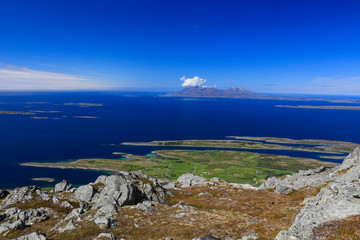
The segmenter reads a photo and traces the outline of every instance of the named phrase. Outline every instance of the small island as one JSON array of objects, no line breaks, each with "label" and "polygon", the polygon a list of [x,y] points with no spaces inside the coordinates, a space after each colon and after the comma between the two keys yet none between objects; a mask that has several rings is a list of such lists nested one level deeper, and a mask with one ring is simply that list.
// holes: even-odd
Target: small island
[{"label": "small island", "polygon": [[54,178],[43,177],[39,177],[37,178],[33,178],[30,180],[37,181],[43,181],[51,183],[56,181],[55,180]]},{"label": "small island", "polygon": [[73,106],[88,107],[100,107],[104,105],[105,104],[95,103],[65,103],[62,105],[67,106]]},{"label": "small island", "polygon": [[0,114],[9,115],[31,115],[35,113],[26,112],[12,111],[0,111]]}]

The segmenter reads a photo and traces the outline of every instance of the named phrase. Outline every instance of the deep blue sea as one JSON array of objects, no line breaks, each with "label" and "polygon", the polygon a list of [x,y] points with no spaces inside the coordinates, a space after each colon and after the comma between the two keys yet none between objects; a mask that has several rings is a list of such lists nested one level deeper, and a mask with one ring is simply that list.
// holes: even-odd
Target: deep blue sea
[{"label": "deep blue sea", "polygon": [[[360,143],[360,111],[279,108],[274,105],[356,105],[314,101],[310,102],[269,100],[225,99],[200,99],[159,97],[158,94],[143,94],[127,92],[98,92],[94,93],[82,92],[67,92],[43,93],[0,93],[0,111],[59,111],[57,112],[38,112],[34,115],[0,115],[0,188],[10,188],[33,184],[40,186],[51,186],[55,184],[32,181],[33,177],[55,177],[56,182],[66,179],[75,185],[93,181],[102,172],[79,170],[68,170],[26,167],[19,166],[18,163],[31,161],[38,162],[64,161],[81,158],[114,158],[113,152],[126,152],[136,154],[147,154],[158,147],[124,146],[120,142],[186,139],[224,139],[228,136],[267,136],[300,139],[307,138],[349,141]],[[291,151],[262,151],[269,153],[280,153],[292,156],[315,157],[314,153]],[[102,106],[80,106],[73,103],[87,103],[102,104]],[[97,118],[77,118],[81,116],[91,116]],[[41,117],[36,119],[30,117]]]}]

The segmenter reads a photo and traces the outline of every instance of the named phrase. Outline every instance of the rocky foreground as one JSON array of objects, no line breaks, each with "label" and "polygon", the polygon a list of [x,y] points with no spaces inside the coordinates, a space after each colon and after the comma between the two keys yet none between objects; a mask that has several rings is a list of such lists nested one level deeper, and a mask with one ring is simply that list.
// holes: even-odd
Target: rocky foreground
[{"label": "rocky foreground", "polygon": [[195,239],[199,240],[214,239],[278,239],[357,239],[355,234],[360,233],[357,223],[360,215],[360,148],[357,148],[346,158],[342,164],[334,168],[320,168],[304,171],[278,179],[272,176],[259,188],[244,184],[231,184],[217,178],[207,180],[192,173],[184,174],[175,182],[171,182],[163,186],[157,180],[139,172],[124,172],[108,176],[100,176],[95,182],[75,188],[65,180],[55,185],[53,190],[45,191],[35,186],[29,186],[8,190],[0,190],[0,239],[35,240],[58,239],[176,239]]}]

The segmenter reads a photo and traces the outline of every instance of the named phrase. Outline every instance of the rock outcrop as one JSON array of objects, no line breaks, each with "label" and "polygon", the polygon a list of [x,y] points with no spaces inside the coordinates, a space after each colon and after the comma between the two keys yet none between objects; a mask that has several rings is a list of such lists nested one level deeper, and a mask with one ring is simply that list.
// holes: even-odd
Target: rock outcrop
[{"label": "rock outcrop", "polygon": [[15,239],[16,240],[47,240],[47,238],[45,234],[41,232],[36,232],[26,235],[20,237]]},{"label": "rock outcrop", "polygon": [[324,168],[313,170],[303,171],[299,173],[288,176],[282,180],[271,178],[261,188],[273,188],[278,192],[283,193],[281,189],[286,188],[285,193],[290,189],[292,191],[306,186],[315,187],[326,184],[315,197],[308,198],[303,201],[305,205],[299,213],[288,231],[281,231],[276,238],[277,240],[296,239],[312,239],[312,233],[314,228],[322,223],[333,220],[345,218],[354,215],[360,214],[360,148],[356,148],[344,161],[343,164],[332,169],[324,169]]},{"label": "rock outcrop", "polygon": [[25,201],[33,199],[33,194],[39,189],[35,186],[27,186],[25,187],[15,188],[5,199],[0,207],[0,209],[3,209],[10,205],[14,204],[20,201]]},{"label": "rock outcrop", "polygon": [[[53,227],[51,231],[56,231],[60,233],[73,230],[79,227],[84,219],[83,215],[91,209],[95,212],[86,215],[87,220],[91,220],[101,228],[115,228],[117,225],[115,218],[118,214],[118,208],[127,205],[133,205],[137,208],[146,211],[154,211],[155,207],[153,203],[165,203],[166,190],[161,186],[157,180],[146,175],[141,172],[123,172],[108,176],[100,176],[95,182],[75,188],[65,180],[55,185],[55,189],[51,194],[34,186],[21,187],[10,191],[4,190],[0,191],[2,202],[0,206],[0,224],[0,236],[10,230],[23,229],[39,222],[47,220],[51,216],[58,218],[51,208],[47,208],[43,207],[35,209],[30,208],[22,209],[13,206],[24,206],[20,204],[28,206],[32,206],[32,204],[26,205],[31,201],[42,203],[49,205],[53,204],[57,208],[72,209],[70,213]],[[25,236],[18,239],[46,239],[46,237],[40,233],[33,233]],[[77,204],[79,208],[74,208]]]},{"label": "rock outcrop", "polygon": [[73,188],[72,184],[69,183],[65,180],[63,180],[63,181],[55,185],[54,193],[55,191],[55,193],[62,192],[68,192],[72,190]]}]

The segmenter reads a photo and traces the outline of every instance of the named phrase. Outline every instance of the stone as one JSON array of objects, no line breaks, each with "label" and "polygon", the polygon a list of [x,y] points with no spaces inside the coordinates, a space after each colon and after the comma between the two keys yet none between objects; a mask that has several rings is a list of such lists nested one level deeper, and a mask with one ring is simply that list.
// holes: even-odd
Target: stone
[{"label": "stone", "polygon": [[21,201],[25,201],[30,200],[34,198],[33,193],[35,193],[38,188],[35,186],[27,186],[25,187],[15,188],[6,198],[0,207],[0,209],[3,209],[10,205],[16,204],[17,202]]},{"label": "stone", "polygon": [[96,215],[103,215],[107,217],[111,217],[119,212],[118,211],[116,204],[115,206],[115,204],[109,204],[111,205],[106,205],[102,207],[97,211]]},{"label": "stone", "polygon": [[73,185],[69,183],[65,180],[61,181],[61,182],[56,184],[55,186],[55,190],[53,191],[56,193],[62,192],[66,192],[70,191],[73,187]]},{"label": "stone", "polygon": [[176,182],[170,182],[166,184],[163,186],[165,189],[175,189],[176,188],[175,183]]},{"label": "stone", "polygon": [[258,235],[254,233],[252,234],[250,234],[242,237],[241,240],[254,240],[258,239]]},{"label": "stone", "polygon": [[96,225],[97,224],[100,228],[105,228],[107,229],[111,227],[111,220],[109,218],[102,216],[101,217],[97,217],[94,221]]},{"label": "stone", "polygon": [[80,201],[79,204],[79,208],[81,209],[80,212],[83,213],[89,210],[90,207],[88,203],[84,201]]},{"label": "stone", "polygon": [[190,207],[183,205],[184,203],[184,201],[179,201],[178,203],[172,206],[173,207],[179,208],[182,209],[187,209]]},{"label": "stone", "polygon": [[53,204],[58,204],[60,201],[61,200],[57,197],[53,197],[52,200]]},{"label": "stone", "polygon": [[104,240],[106,238],[110,240],[116,240],[115,236],[113,234],[107,233],[102,233],[100,234],[95,238],[92,240],[101,240],[99,239]]},{"label": "stone", "polygon": [[182,218],[186,216],[186,213],[178,213],[180,214],[176,214],[175,213],[174,218]]},{"label": "stone", "polygon": [[221,240],[221,238],[218,238],[212,235],[204,235],[206,236],[197,237],[192,240]]},{"label": "stone", "polygon": [[76,226],[74,221],[72,220],[71,219],[68,223],[60,232],[70,231],[76,229]]},{"label": "stone", "polygon": [[26,235],[20,237],[15,239],[16,240],[47,240],[47,238],[45,234],[41,232],[33,232],[33,233]]},{"label": "stone", "polygon": [[138,208],[144,211],[154,211],[155,209],[152,203],[150,202],[152,201],[144,201],[141,203],[139,203],[135,206]]},{"label": "stone", "polygon": [[75,196],[77,200],[82,201],[90,202],[95,192],[95,190],[93,186],[89,185],[82,185],[84,186],[80,186],[75,192]]},{"label": "stone", "polygon": [[196,174],[194,173],[188,173],[181,175],[177,180],[181,185],[182,187],[199,186],[204,186],[206,179],[202,177],[194,175]]},{"label": "stone", "polygon": [[205,193],[199,193],[198,196],[208,196],[213,197],[213,195],[207,192],[203,192]]},{"label": "stone", "polygon": [[292,192],[292,190],[297,190],[301,188],[309,186],[310,187],[317,187],[321,185],[325,182],[331,181],[336,178],[331,174],[333,170],[329,169],[325,167],[318,167],[320,168],[305,170],[301,170],[297,173],[289,175],[286,175],[285,179],[280,180],[275,177],[271,177],[267,179],[265,183],[263,183],[258,189],[274,189],[276,193],[284,194],[288,194]]},{"label": "stone", "polygon": [[6,216],[11,217],[17,213],[20,212],[20,209],[16,207],[12,207],[14,208],[10,208],[5,211],[5,215],[8,215]]},{"label": "stone", "polygon": [[23,222],[27,225],[33,225],[33,224],[47,220],[49,218],[48,214],[52,211],[51,209],[42,207],[42,208],[35,209],[31,209],[23,210],[19,212],[14,215],[14,219]]},{"label": "stone", "polygon": [[62,207],[69,208],[73,208],[73,207],[70,202],[66,201],[62,201],[64,202],[61,202],[60,206]]},{"label": "stone", "polygon": [[99,208],[103,206],[115,203],[119,206],[135,204],[141,199],[141,194],[136,187],[134,183],[129,180],[122,174],[115,174],[104,178],[103,176],[99,177],[96,182],[102,181],[105,185],[100,193],[98,200],[94,204]]}]

